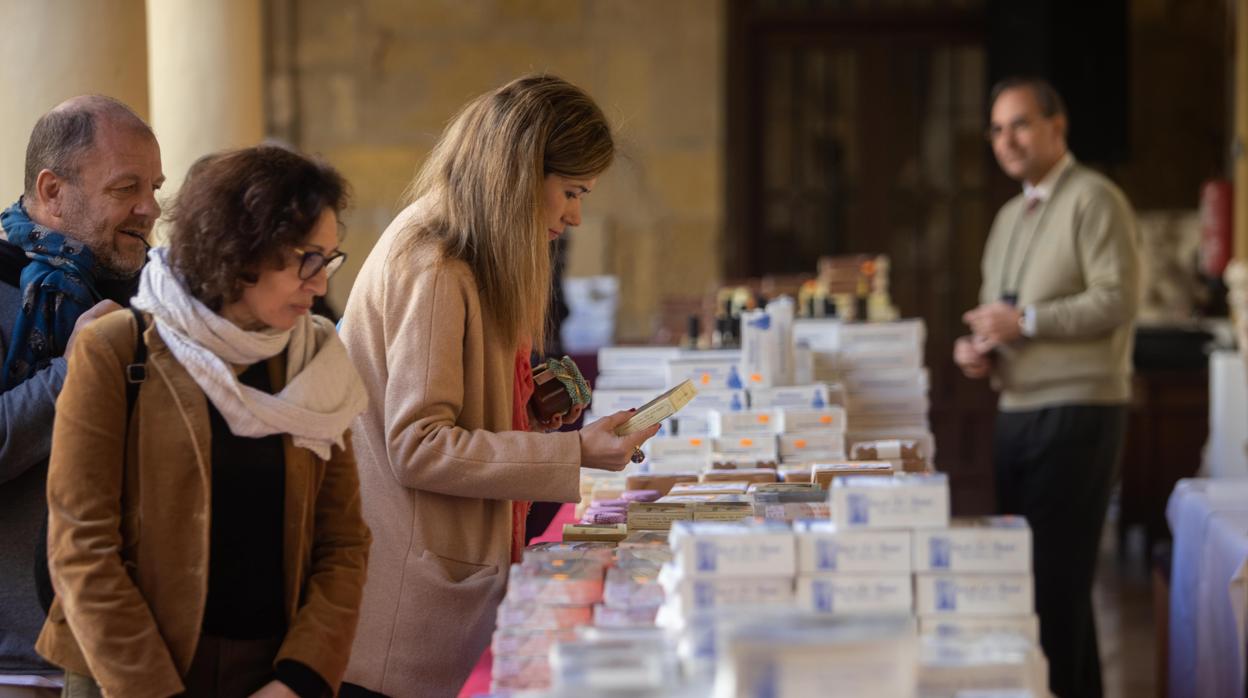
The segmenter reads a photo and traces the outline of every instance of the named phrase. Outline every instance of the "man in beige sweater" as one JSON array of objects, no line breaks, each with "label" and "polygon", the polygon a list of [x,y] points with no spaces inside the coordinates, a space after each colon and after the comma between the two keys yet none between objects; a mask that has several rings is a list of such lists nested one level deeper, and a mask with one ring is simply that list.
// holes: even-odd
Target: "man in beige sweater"
[{"label": "man in beige sweater", "polygon": [[1006,203],[996,217],[983,255],[980,305],[963,315],[973,334],[957,339],[953,357],[968,378],[990,378],[1000,395],[993,450],[1000,513],[1024,514],[1032,527],[1036,599],[1043,648],[1049,660],[1051,690],[1061,698],[1102,695],[1091,592],[1099,541],[1109,495],[1120,462],[1130,390],[1131,358],[1138,293],[1138,268],[1134,216],[1128,200],[1112,182],[1075,162],[1066,147],[1066,115],[1060,96],[1046,81],[1015,78],[994,86],[989,135],[995,156],[1006,174],[1023,183],[1023,192]]}]

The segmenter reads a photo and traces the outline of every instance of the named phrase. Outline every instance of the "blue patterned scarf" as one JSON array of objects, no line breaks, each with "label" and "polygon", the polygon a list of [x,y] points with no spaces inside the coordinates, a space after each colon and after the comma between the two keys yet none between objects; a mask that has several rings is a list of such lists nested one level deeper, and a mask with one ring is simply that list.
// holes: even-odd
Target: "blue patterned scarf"
[{"label": "blue patterned scarf", "polygon": [[11,341],[3,366],[3,392],[19,384],[63,354],[77,318],[102,298],[92,276],[96,258],[85,244],[64,234],[44,227],[31,220],[20,200],[0,215],[0,224],[11,243],[23,249],[31,260],[21,272],[20,283],[22,306],[12,330]]}]

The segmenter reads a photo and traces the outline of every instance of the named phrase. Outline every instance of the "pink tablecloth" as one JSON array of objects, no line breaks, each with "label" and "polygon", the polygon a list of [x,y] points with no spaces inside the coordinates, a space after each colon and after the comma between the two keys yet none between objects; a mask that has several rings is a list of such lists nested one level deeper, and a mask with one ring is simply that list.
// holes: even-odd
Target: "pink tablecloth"
[{"label": "pink tablecloth", "polygon": [[[470,698],[475,695],[489,693],[492,667],[492,654],[488,646],[474,668],[472,673],[460,691],[459,698]],[[562,540],[562,530],[564,524],[575,522],[575,504],[567,503],[562,506],[543,534],[533,539],[530,543],[551,542],[557,542]]]}]

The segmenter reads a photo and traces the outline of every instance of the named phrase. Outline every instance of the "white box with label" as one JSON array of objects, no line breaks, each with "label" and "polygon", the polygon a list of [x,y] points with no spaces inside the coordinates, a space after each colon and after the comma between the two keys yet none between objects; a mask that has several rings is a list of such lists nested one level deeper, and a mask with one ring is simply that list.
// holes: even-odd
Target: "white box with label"
[{"label": "white box with label", "polygon": [[947,476],[943,473],[925,474],[896,474],[891,477],[842,477],[833,479],[831,490],[832,516],[838,527],[845,529],[864,528],[948,528],[950,513],[950,496]]},{"label": "white box with label", "polygon": [[937,571],[991,573],[1026,573],[1032,570],[1031,532],[1025,518],[1016,516],[974,518],[954,518],[948,529],[924,529],[914,531],[914,571]]},{"label": "white box with label", "polygon": [[669,539],[673,555],[673,562],[683,577],[735,577],[794,576],[796,569],[796,553],[793,533],[784,524],[769,524],[747,525],[727,523],[678,522],[672,527]]},{"label": "white box with label", "polygon": [[911,532],[901,530],[840,530],[830,521],[817,522],[802,522],[795,525],[799,573],[806,574],[841,572],[864,573],[894,573],[909,574],[911,570]]},{"label": "white box with label", "polygon": [[910,574],[871,574],[839,573],[838,574],[802,575],[797,578],[795,588],[796,604],[800,609],[836,615],[875,614],[911,614],[913,609],[912,581]]},{"label": "white box with label", "polygon": [[1033,582],[1031,574],[969,574],[917,573],[915,577],[917,611],[919,615],[961,614],[979,616],[996,616],[1027,615],[1035,612]]}]

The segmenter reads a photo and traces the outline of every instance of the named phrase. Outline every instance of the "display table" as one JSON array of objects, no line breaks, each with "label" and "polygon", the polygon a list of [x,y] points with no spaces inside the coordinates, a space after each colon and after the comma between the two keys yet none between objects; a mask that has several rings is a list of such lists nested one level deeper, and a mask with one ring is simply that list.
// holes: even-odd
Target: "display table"
[{"label": "display table", "polygon": [[[472,673],[460,691],[459,698],[466,698],[490,692],[491,674],[493,658],[488,646],[474,668]],[[534,538],[530,543],[557,542],[562,540],[563,525],[576,522],[575,512],[576,504],[572,503],[566,503],[561,506],[559,511],[541,536]]]},{"label": "display table", "polygon": [[1248,511],[1248,478],[1226,479],[1186,479],[1179,482],[1169,500],[1167,515],[1174,537],[1170,600],[1169,691],[1170,698],[1201,697],[1244,697],[1246,654],[1248,647]]}]

